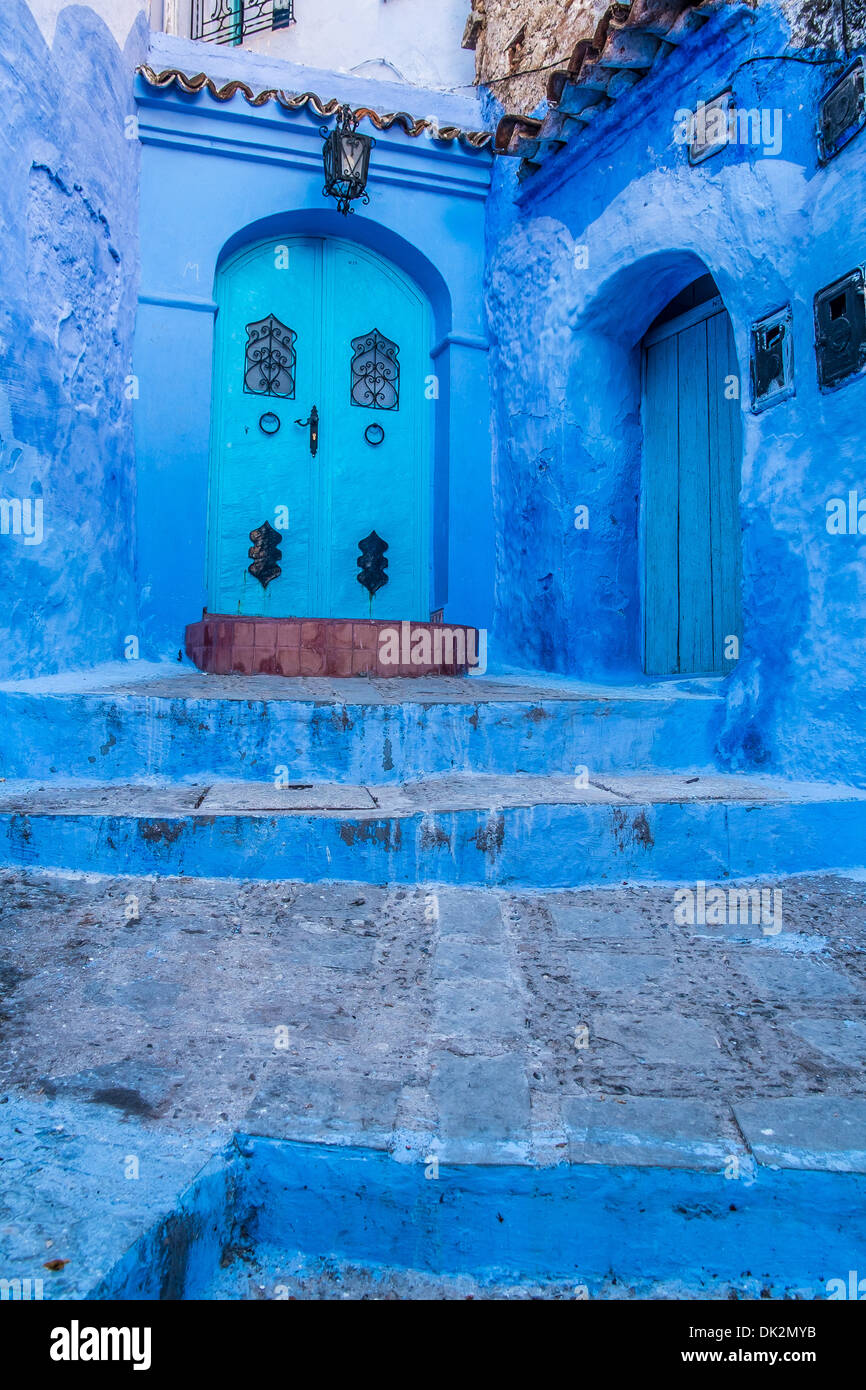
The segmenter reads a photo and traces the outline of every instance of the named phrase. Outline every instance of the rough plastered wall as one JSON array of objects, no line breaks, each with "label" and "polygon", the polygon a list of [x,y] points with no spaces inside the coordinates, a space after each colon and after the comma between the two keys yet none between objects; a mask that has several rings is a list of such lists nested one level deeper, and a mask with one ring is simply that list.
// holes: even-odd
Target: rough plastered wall
[{"label": "rough plastered wall", "polygon": [[140,4],[118,4],[110,15],[117,34],[89,7],[4,0],[0,39],[0,136],[3,174],[0,195],[0,677],[39,674],[122,656],[124,635],[133,631],[133,480],[131,350],[137,282],[137,142],[125,124],[132,112],[132,70],[145,52],[147,31]]},{"label": "rough plastered wall", "polygon": [[[866,499],[866,379],[862,375],[828,394],[817,388],[812,301],[817,291],[866,261],[866,133],[859,134],[828,166],[818,164],[815,137],[816,102],[844,63],[775,60],[791,42],[786,20],[768,4],[723,29],[704,28],[696,46],[681,48],[519,187],[515,160],[497,159],[488,216],[488,308],[494,400],[494,471],[498,529],[496,658],[527,668],[541,667],[589,678],[641,681],[641,339],[651,321],[681,288],[709,269],[731,314],[740,369],[743,446],[741,499],[744,629],[741,660],[723,683],[728,708],[719,753],[726,766],[866,781],[866,536],[828,534],[827,502],[855,491]],[[734,145],[694,168],[674,138],[675,114],[731,84],[739,107],[781,112],[782,148],[774,157],[755,147]],[[788,302],[792,304],[796,396],[756,415],[750,409],[747,386],[750,324]],[[575,530],[575,506],[589,507],[589,529]],[[806,57],[795,42],[789,56]]]}]

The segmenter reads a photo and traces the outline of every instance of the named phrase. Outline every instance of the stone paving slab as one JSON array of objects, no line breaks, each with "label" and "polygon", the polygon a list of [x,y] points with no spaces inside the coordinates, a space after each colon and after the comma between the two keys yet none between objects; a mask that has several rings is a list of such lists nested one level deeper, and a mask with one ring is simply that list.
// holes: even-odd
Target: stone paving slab
[{"label": "stone paving slab", "polygon": [[808,1016],[794,1019],[786,1026],[801,1039],[811,1046],[816,1054],[822,1054],[850,1068],[862,1067],[866,1058],[866,1024],[858,1020]]},{"label": "stone paving slab", "polygon": [[329,1069],[325,1058],[323,1066],[312,1072],[305,1066],[289,1065],[279,1060],[270,1065],[264,1085],[253,1098],[243,1120],[243,1131],[267,1137],[281,1138],[290,1130],[295,1138],[315,1142],[337,1142],[387,1150],[392,1146],[402,1085],[401,1076],[395,1072],[383,1075],[345,1065],[345,1059],[334,1057]]},{"label": "stone paving slab", "polygon": [[506,984],[508,978],[508,962],[500,949],[491,944],[479,944],[455,938],[441,940],[436,948],[433,978],[437,980],[453,981],[462,979],[482,982],[493,981]]},{"label": "stone paving slab", "polygon": [[529,1138],[531,1117],[529,1080],[522,1057],[507,1053],[496,1056],[461,1055],[441,1050],[432,1054],[430,1092],[439,1122],[438,1131],[431,1140],[431,1150],[445,1163],[504,1163],[527,1162],[530,1152]]},{"label": "stone paving slab", "polygon": [[124,815],[145,817],[187,815],[197,810],[208,791],[208,787],[178,784],[164,787],[128,784],[117,785],[104,783],[78,784],[22,782],[11,780],[0,781],[0,812],[36,815],[76,814],[85,815]]},{"label": "stone paving slab", "polygon": [[628,1096],[614,1099],[570,1099],[563,1107],[570,1159],[574,1162],[682,1168],[721,1172],[732,1155],[742,1164],[747,1161],[746,1148],[723,1107],[698,1099],[685,1100]]},{"label": "stone paving slab", "polygon": [[766,1000],[771,1001],[796,1000],[800,1005],[861,995],[857,983],[831,967],[823,960],[808,956],[773,955],[768,953],[746,958],[743,968],[754,989],[756,1001]]},{"label": "stone paving slab", "polygon": [[425,918],[435,922],[439,941],[443,943],[450,938],[483,942],[501,942],[505,931],[500,896],[494,893],[467,893],[462,890],[436,886],[424,894],[424,906]]},{"label": "stone paving slab", "polygon": [[704,1019],[691,1017],[669,1009],[666,1013],[653,1012],[641,1017],[632,1012],[599,1011],[592,1010],[593,1032],[591,1041],[595,1050],[606,1047],[637,1066],[658,1065],[681,1068],[690,1067],[695,1078],[710,1073],[718,1076],[721,1068],[721,1042],[713,1026]]},{"label": "stone paving slab", "polygon": [[[860,1045],[866,1031],[866,883],[830,876],[784,880],[782,932],[748,939],[677,921],[673,884],[538,894],[444,887],[143,878],[2,871],[0,875],[0,1194],[0,1253],[13,1264],[38,1241],[58,1239],[91,1275],[97,1265],[86,1227],[107,1212],[119,1243],[235,1132],[388,1150],[403,1162],[422,1162],[432,1153],[451,1163],[608,1164],[691,1169],[724,1177],[729,1163],[866,1172],[866,1086]],[[165,1181],[148,1192],[113,1171],[129,1153],[165,1162]]]},{"label": "stone paving slab", "polygon": [[597,908],[586,908],[578,902],[558,902],[554,897],[550,904],[550,914],[554,930],[559,938],[578,942],[603,941],[646,940],[650,928],[645,918],[639,911],[626,908],[615,912]]},{"label": "stone paving slab", "polygon": [[744,1100],[735,1103],[736,1119],[758,1163],[786,1169],[815,1169],[844,1172],[866,1173],[866,1100],[861,1097],[838,1098],[820,1095]]},{"label": "stone paving slab", "polygon": [[273,783],[220,783],[207,788],[199,803],[202,814],[235,814],[239,812],[260,811],[280,814],[294,810],[375,810],[377,803],[369,788],[325,783],[300,783],[278,786]]}]

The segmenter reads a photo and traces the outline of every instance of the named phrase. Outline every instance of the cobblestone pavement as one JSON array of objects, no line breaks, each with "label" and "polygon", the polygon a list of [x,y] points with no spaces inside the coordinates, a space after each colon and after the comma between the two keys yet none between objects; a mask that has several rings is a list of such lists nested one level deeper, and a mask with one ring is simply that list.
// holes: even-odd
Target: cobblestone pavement
[{"label": "cobblestone pavement", "polygon": [[[168,1184],[184,1178],[233,1132],[386,1148],[406,1162],[437,1152],[443,1162],[630,1163],[719,1170],[729,1161],[866,1172],[866,1008],[866,883],[829,876],[783,880],[781,925],[678,925],[672,888],[661,885],[535,895],[470,889],[120,878],[5,872],[0,879],[0,1151],[7,1234],[29,1221],[41,1240],[53,1240],[44,1208],[65,1172],[76,1170],[74,1132],[98,1124],[119,1161],[132,1133],[158,1149]],[[121,1209],[129,1189],[110,1199]]]}]

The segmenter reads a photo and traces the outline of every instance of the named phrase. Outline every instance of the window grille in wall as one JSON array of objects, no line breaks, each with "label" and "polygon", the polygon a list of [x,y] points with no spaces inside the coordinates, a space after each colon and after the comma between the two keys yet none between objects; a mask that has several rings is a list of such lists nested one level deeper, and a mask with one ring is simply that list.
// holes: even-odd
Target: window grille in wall
[{"label": "window grille in wall", "polygon": [[376,328],[351,340],[353,355],[351,366],[351,404],[372,409],[392,410],[399,408],[399,380],[398,345],[381,334]]},{"label": "window grille in wall", "polygon": [[245,37],[262,31],[287,27],[294,22],[294,0],[193,0],[191,37],[217,43],[240,44]]},{"label": "window grille in wall", "polygon": [[264,319],[246,325],[247,339],[245,355],[244,392],[293,399],[295,394],[296,333],[290,328],[281,323],[273,314]]}]

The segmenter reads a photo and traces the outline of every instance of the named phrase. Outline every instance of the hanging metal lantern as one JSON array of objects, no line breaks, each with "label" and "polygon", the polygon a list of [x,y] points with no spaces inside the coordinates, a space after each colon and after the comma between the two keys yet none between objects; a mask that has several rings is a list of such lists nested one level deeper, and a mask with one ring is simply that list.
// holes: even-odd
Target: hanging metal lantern
[{"label": "hanging metal lantern", "polygon": [[324,195],[334,197],[337,201],[338,210],[346,216],[352,210],[351,203],[359,199],[365,205],[370,202],[366,190],[370,153],[375,141],[372,137],[357,133],[357,120],[349,104],[340,107],[337,126],[332,130],[322,126],[322,134],[324,138],[323,157],[325,176]]}]

